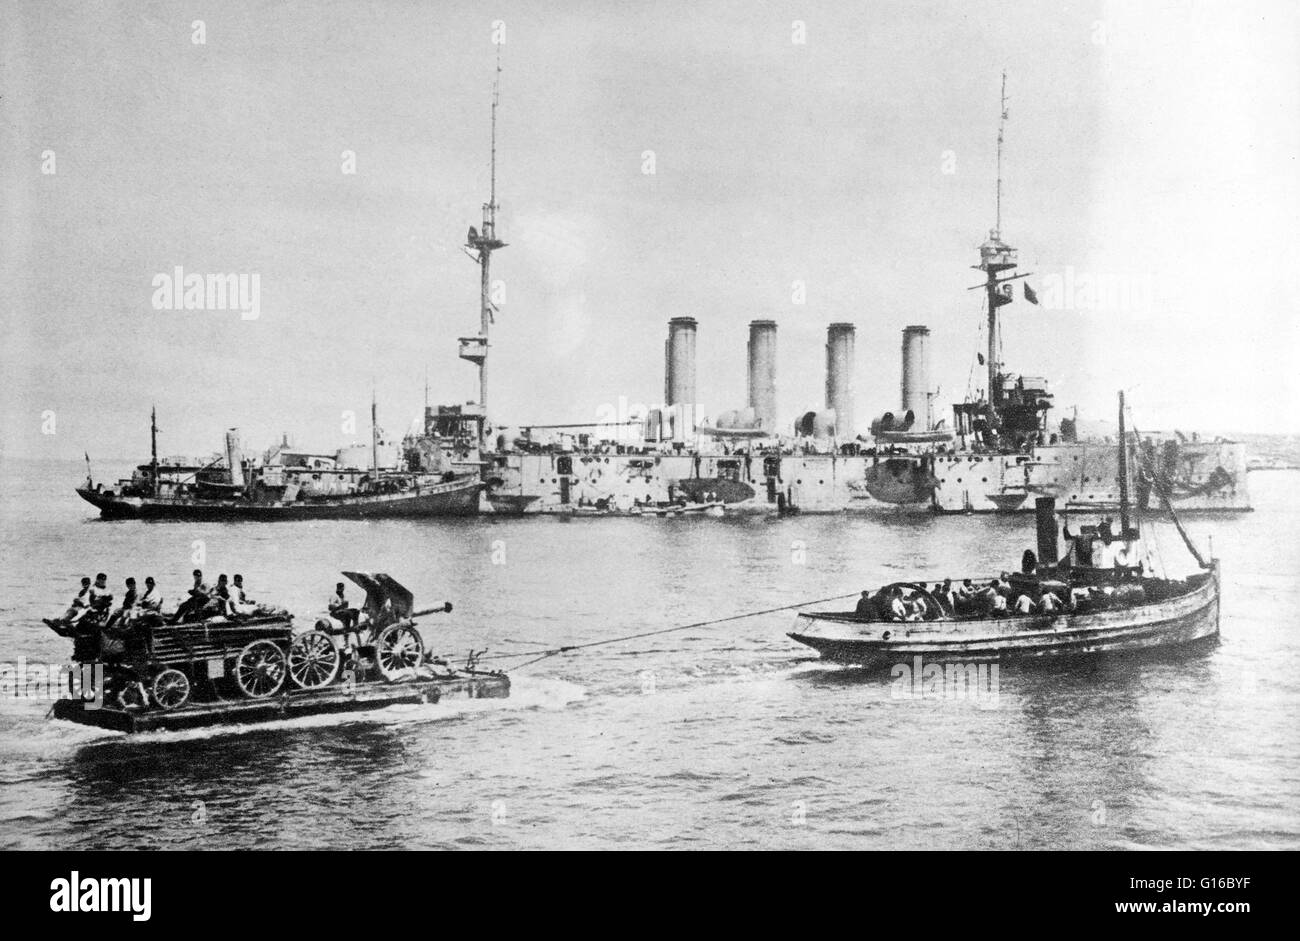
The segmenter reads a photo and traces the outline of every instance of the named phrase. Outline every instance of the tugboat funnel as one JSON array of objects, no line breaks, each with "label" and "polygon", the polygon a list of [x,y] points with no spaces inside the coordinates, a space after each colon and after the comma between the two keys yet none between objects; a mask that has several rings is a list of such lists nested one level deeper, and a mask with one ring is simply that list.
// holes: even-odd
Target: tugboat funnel
[{"label": "tugboat funnel", "polygon": [[1055,497],[1047,496],[1035,499],[1038,561],[1039,566],[1053,565],[1058,561],[1059,553],[1058,534],[1055,510]]}]

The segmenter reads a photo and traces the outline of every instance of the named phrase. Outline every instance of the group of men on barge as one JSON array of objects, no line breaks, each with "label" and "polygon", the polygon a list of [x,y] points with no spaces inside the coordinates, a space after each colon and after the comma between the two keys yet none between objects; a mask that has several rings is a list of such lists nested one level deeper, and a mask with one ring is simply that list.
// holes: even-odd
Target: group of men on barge
[{"label": "group of men on barge", "polygon": [[125,629],[148,616],[159,623],[188,623],[220,616],[236,620],[257,613],[258,605],[246,595],[242,574],[235,574],[232,581],[226,574],[220,574],[215,585],[209,586],[204,580],[202,570],[194,569],[193,582],[184,599],[171,616],[163,618],[161,592],[152,576],[146,577],[144,591],[139,592],[135,578],[129,576],[124,582],[125,590],[119,605],[113,608],[114,597],[107,583],[107,573],[98,573],[93,581],[88,577],[82,577],[80,589],[60,621],[65,627],[73,628],[87,617],[102,624],[105,629]]}]

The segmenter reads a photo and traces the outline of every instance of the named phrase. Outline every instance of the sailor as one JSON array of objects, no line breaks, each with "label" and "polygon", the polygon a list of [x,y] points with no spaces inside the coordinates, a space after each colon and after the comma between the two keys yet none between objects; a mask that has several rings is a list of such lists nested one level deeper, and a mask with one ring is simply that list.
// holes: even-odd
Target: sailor
[{"label": "sailor", "polygon": [[1053,592],[1048,591],[1043,593],[1037,605],[1037,611],[1041,613],[1053,613],[1059,610],[1061,606],[1061,602]]},{"label": "sailor", "polygon": [[1035,607],[1035,603],[1028,593],[1021,593],[1018,597],[1015,604],[1015,610],[1018,615],[1025,615],[1032,614]]},{"label": "sailor", "polygon": [[328,601],[328,609],[331,617],[339,621],[347,628],[355,628],[358,617],[358,612],[356,608],[351,607],[345,596],[345,585],[341,582],[336,584],[335,592]]},{"label": "sailor", "polygon": [[956,613],[958,596],[952,584],[951,579],[945,579],[943,583],[937,587],[937,596],[945,610],[945,614],[951,615]]},{"label": "sailor", "polygon": [[188,593],[188,597],[178,606],[174,619],[176,623],[182,623],[187,619],[198,614],[208,602],[211,591],[209,587],[203,580],[203,572],[196,568],[193,572],[193,584]]},{"label": "sailor", "polygon": [[876,609],[875,605],[868,590],[863,590],[855,608],[855,615],[860,617],[871,618],[874,616]]},{"label": "sailor", "polygon": [[1008,600],[1006,596],[1000,589],[1001,587],[997,580],[992,580],[989,587],[991,592],[989,599],[989,613],[996,617],[1002,617],[1007,615],[1008,611]]},{"label": "sailor", "polygon": [[75,623],[88,612],[88,600],[92,582],[89,577],[82,577],[79,591],[64,614],[64,621],[70,624]]}]

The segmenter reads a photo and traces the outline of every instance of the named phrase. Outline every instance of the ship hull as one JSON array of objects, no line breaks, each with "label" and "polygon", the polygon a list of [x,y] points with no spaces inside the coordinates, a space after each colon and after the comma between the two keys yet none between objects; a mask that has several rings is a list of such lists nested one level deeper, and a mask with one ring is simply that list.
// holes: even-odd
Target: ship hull
[{"label": "ship hull", "polygon": [[175,520],[190,521],[253,521],[257,522],[439,517],[472,515],[478,513],[481,484],[477,481],[458,481],[415,492],[331,498],[289,503],[259,503],[233,499],[138,497],[108,494],[87,488],[78,488],[77,494],[97,508],[105,519]]},{"label": "ship hull", "polygon": [[297,690],[266,699],[212,702],[189,705],[170,711],[156,709],[129,711],[114,707],[90,708],[82,700],[64,699],[53,704],[53,718],[118,732],[133,733],[182,730],[218,726],[249,725],[319,715],[364,712],[392,706],[436,703],[446,699],[508,698],[511,681],[503,674],[461,674],[456,676],[394,683],[359,684],[350,690],[331,688],[319,691]]},{"label": "ship hull", "polygon": [[826,659],[868,667],[910,662],[916,656],[927,662],[985,662],[1009,660],[1038,660],[1140,652],[1214,642],[1219,634],[1219,567],[1217,561],[1204,583],[1181,597],[1134,607],[1082,615],[1066,614],[1003,618],[968,622],[920,622],[916,623],[856,622],[847,614],[801,614],[795,630],[787,636],[818,651]]},{"label": "ship hull", "polygon": [[[516,504],[531,513],[562,512],[565,507],[604,500],[655,503],[709,483],[729,515],[747,514],[935,511],[941,513],[1032,513],[1036,496],[1054,496],[1066,512],[1106,512],[1118,505],[1118,455],[1115,447],[1100,441],[1039,446],[1024,454],[957,452],[883,455],[797,454],[739,456],[718,454],[596,455],[553,453],[500,455],[508,479],[489,498],[505,507]],[[1242,512],[1251,510],[1244,445],[1227,442],[1189,442],[1181,447],[1171,496],[1178,512]],[[594,478],[588,468],[599,459],[603,474]],[[720,480],[737,483],[723,491],[715,485]],[[1161,510],[1152,497],[1147,509]]]}]

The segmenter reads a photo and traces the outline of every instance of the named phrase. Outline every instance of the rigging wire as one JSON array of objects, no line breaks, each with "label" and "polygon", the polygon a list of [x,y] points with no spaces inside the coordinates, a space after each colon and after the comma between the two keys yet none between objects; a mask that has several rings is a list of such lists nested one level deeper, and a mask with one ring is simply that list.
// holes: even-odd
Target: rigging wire
[{"label": "rigging wire", "polygon": [[742,613],[688,624],[642,632],[578,644],[556,647],[542,652],[532,651],[510,654],[483,655],[477,661],[508,659],[533,658],[511,668],[517,670],[550,657],[583,649],[703,627],[791,610],[809,605],[825,603],[857,596],[861,591],[854,592],[818,599],[805,601],[762,610]]}]

